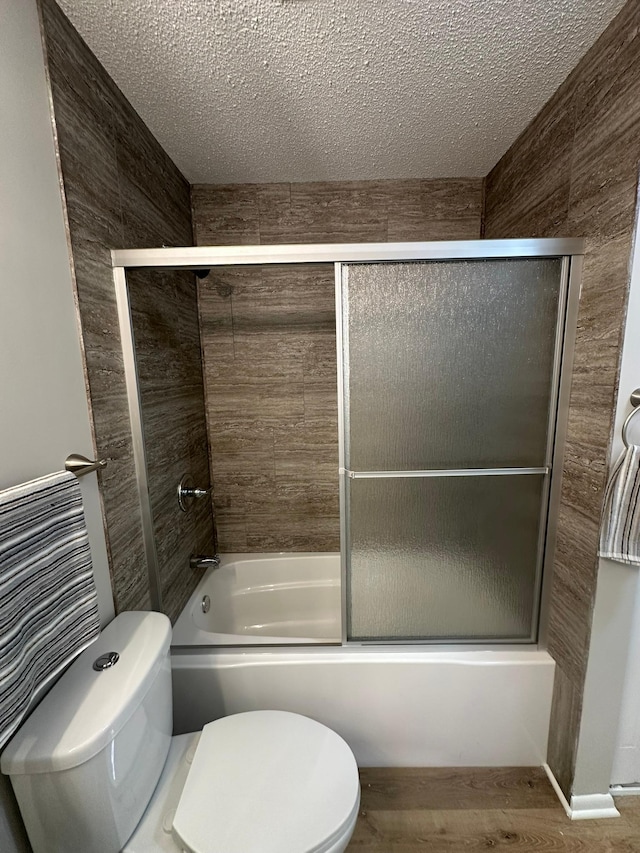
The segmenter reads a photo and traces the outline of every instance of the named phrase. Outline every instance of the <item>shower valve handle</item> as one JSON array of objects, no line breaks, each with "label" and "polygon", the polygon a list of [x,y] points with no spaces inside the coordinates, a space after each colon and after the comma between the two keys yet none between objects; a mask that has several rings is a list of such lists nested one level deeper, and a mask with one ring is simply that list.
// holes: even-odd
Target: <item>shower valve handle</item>
[{"label": "shower valve handle", "polygon": [[187,512],[192,506],[194,500],[204,498],[212,492],[212,486],[205,489],[194,486],[192,474],[185,474],[178,485],[177,492],[179,506],[182,511]]},{"label": "shower valve handle", "polygon": [[213,487],[210,487],[206,489],[198,488],[184,488],[180,491],[183,497],[192,498],[198,499],[206,496],[211,493]]}]

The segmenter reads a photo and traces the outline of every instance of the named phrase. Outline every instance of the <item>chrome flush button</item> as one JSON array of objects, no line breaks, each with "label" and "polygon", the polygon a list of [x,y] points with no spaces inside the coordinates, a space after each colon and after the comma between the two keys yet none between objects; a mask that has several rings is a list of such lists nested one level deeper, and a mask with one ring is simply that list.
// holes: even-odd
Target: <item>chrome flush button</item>
[{"label": "chrome flush button", "polygon": [[93,669],[97,671],[102,671],[112,667],[119,661],[119,652],[111,651],[100,656],[93,662]]}]

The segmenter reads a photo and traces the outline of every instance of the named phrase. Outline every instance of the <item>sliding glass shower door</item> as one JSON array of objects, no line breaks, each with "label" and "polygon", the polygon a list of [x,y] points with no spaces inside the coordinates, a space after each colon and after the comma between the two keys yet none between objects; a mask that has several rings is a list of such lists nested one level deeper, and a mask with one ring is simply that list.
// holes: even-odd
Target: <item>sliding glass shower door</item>
[{"label": "sliding glass shower door", "polygon": [[568,267],[561,257],[524,259],[344,264],[337,271],[342,411],[341,450],[343,557],[346,563],[346,605],[348,640],[465,640],[532,641],[536,636]]}]

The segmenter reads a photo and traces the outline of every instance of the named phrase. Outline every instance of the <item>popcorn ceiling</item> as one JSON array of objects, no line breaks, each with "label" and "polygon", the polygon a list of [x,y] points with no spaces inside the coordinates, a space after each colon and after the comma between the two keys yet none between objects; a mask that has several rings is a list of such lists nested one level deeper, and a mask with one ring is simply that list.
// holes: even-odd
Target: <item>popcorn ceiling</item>
[{"label": "popcorn ceiling", "polygon": [[57,0],[66,14],[183,173],[193,183],[349,180],[485,176],[621,8],[625,0]]}]

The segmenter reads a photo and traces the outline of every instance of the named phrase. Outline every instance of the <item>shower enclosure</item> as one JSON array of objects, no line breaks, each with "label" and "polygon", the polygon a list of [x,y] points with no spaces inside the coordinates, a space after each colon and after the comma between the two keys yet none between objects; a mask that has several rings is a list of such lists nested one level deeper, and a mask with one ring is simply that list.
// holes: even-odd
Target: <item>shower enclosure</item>
[{"label": "shower enclosure", "polygon": [[[582,240],[521,240],[402,244],[232,247],[114,251],[113,260],[123,339],[136,464],[150,577],[157,573],[158,558],[148,480],[139,372],[136,368],[135,335],[126,268],[201,269],[249,264],[331,263],[335,266],[338,357],[339,469],[341,536],[341,636],[327,640],[344,644],[534,643],[544,638],[548,574],[545,569],[553,555],[555,509],[558,498],[579,283]],[[216,630],[214,644],[226,644]],[[294,644],[302,644],[299,629]]]}]

